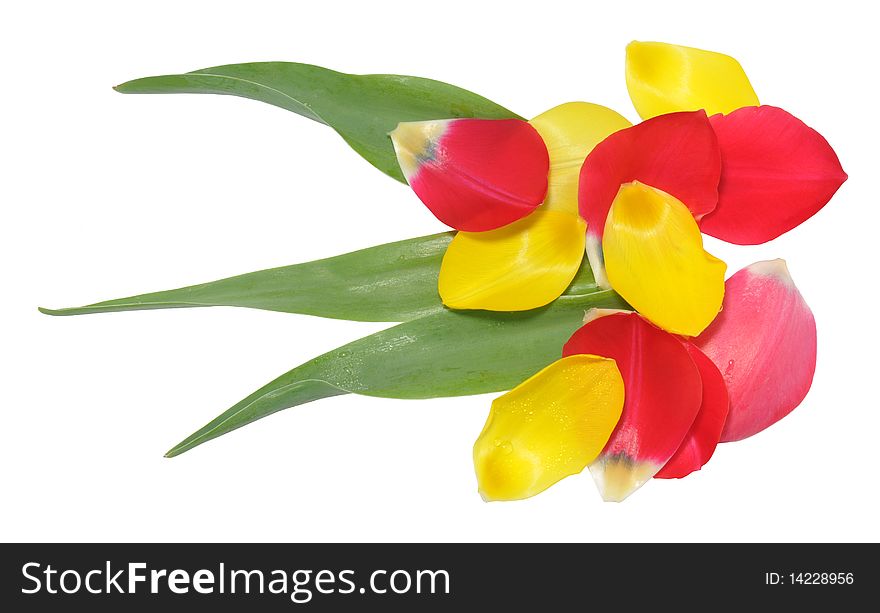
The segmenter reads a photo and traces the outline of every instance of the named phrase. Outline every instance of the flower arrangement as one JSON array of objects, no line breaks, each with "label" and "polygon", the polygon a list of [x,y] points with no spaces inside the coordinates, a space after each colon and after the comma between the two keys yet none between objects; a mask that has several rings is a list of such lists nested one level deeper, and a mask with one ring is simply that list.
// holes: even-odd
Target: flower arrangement
[{"label": "flower arrangement", "polygon": [[479,491],[485,500],[513,500],[533,496],[565,477],[589,469],[604,500],[621,501],[651,479],[682,478],[706,465],[719,442],[741,440],[769,427],[797,407],[810,389],[816,361],[816,329],[812,314],[781,260],[755,263],[725,279],[726,264],[704,249],[702,233],[739,245],[764,243],[798,226],[824,206],[847,178],[832,148],[821,135],[784,110],[761,104],[740,64],[728,55],[669,44],[633,42],[626,49],[626,86],[642,122],[634,125],[610,108],[584,102],[563,103],[528,121],[475,93],[432,80],[394,75],[350,75],[300,63],[250,63],[134,80],[116,87],[122,93],[207,93],[237,95],[276,105],[331,127],[377,169],[405,184],[451,232],[402,241],[322,260],[247,274],[193,286],[43,313],[65,315],[162,308],[238,306],[363,321],[400,323],[306,362],[250,395],[168,451],[169,458],[276,411],[347,392],[396,398],[423,398],[507,391],[495,399],[473,449]]}]

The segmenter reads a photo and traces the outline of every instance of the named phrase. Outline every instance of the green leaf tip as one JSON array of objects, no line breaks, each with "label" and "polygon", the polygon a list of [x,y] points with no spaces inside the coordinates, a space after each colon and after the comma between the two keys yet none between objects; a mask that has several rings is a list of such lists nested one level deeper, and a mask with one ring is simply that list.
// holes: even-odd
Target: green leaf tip
[{"label": "green leaf tip", "polygon": [[[66,316],[124,311],[221,306],[243,307],[356,321],[402,323],[443,309],[437,290],[437,283],[441,262],[454,233],[446,232],[376,246],[325,259],[249,273],[206,283],[105,301],[83,306],[40,310],[47,315]],[[585,259],[582,267],[565,294],[569,296],[593,291],[596,282]]]},{"label": "green leaf tip", "polygon": [[547,307],[523,312],[455,311],[444,309],[367,336],[308,361],[271,382],[238,403],[170,450],[166,457],[176,456],[201,444],[278,411],[323,398],[348,393],[390,398],[415,399],[468,395],[509,390],[559,357],[561,346],[582,323],[584,312],[592,307],[623,308],[629,307],[615,292],[592,286],[579,288],[577,293],[565,295]]},{"label": "green leaf tip", "polygon": [[220,306],[234,306],[358,321],[385,322],[407,321],[442,308],[437,291],[437,280],[441,261],[453,234],[448,232],[375,246],[346,254],[305,263],[259,271],[201,284],[105,301],[83,306],[60,309],[39,309],[46,314],[65,316],[123,311]]},{"label": "green leaf tip", "polygon": [[306,364],[283,375],[241,401],[167,451],[164,457],[169,458],[175,457],[195,447],[245,425],[255,420],[283,409],[301,405],[320,399],[348,393],[348,391],[321,380],[310,378],[307,373],[311,363]]}]

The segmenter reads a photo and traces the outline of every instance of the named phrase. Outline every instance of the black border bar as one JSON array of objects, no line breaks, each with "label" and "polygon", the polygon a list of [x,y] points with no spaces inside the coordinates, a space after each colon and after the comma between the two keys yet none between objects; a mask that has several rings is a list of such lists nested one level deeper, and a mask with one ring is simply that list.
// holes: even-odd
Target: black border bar
[{"label": "black border bar", "polygon": [[[627,612],[648,603],[663,609],[709,611],[739,606],[763,611],[766,607],[826,606],[839,610],[873,610],[880,583],[878,544],[97,544],[5,544],[0,557],[0,605],[6,611],[64,611],[79,605],[89,611],[119,611],[139,604],[161,612],[203,610],[218,611],[336,611],[359,610],[404,611],[450,611],[462,606],[488,606],[493,611],[524,611],[594,610],[599,606]],[[104,594],[108,564],[112,574],[122,570],[115,584],[127,591],[127,572],[130,564],[145,564],[137,573],[146,577],[135,585],[135,593],[119,593],[114,585]],[[258,593],[258,573],[253,575],[252,593],[243,593],[243,575],[237,575],[238,591],[230,594],[229,575],[233,571],[262,571],[265,592]],[[101,594],[88,593],[83,585],[74,595],[61,592],[57,581],[63,571],[69,591],[92,570],[91,586]],[[268,582],[284,575],[287,582],[285,593],[268,593]],[[189,588],[186,593],[171,592],[165,577],[177,569],[176,589]],[[55,594],[47,593],[44,571],[51,565]],[[167,571],[157,579],[157,593],[150,593],[150,571]],[[201,594],[193,588],[192,578],[199,569],[202,573]],[[27,574],[40,579],[40,592],[24,594],[37,586],[22,570],[28,564]],[[295,580],[298,584],[298,603],[290,599]],[[224,593],[219,593],[218,576],[225,575]],[[433,592],[426,571],[435,572]],[[280,591],[284,582],[273,584]]]}]

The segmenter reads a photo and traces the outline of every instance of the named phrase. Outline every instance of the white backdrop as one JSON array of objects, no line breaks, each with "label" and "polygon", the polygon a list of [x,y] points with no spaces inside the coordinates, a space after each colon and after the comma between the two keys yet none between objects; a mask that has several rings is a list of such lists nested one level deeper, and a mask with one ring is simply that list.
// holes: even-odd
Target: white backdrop
[{"label": "white backdrop", "polygon": [[[712,9],[707,2],[622,3],[558,2],[513,3],[167,2],[28,2],[3,10],[0,132],[3,298],[0,302],[3,424],[0,428],[0,540],[462,541],[467,540],[654,541],[879,540],[876,452],[878,432],[876,286],[877,212],[876,46],[871,19],[857,3],[802,3],[739,2]],[[228,308],[48,318],[36,306],[71,306],[313,259],[443,229],[408,189],[374,170],[329,129],[276,107],[225,96],[121,96],[110,87],[131,78],[243,61],[280,60],[309,62],[351,72],[389,72],[438,78],[476,91],[528,117],[570,99],[603,103],[636,120],[623,79],[624,45],[632,39],[665,41],[723,51],[740,58],[763,102],[784,107],[817,129],[834,145],[850,178],[826,210],[791,233],[761,247],[734,247],[707,238],[708,249],[727,261],[731,272],[755,260],[784,257],[818,321],[819,357],[814,386],[803,406],[775,427],[741,443],[723,445],[706,469],[682,481],[651,482],[621,505],[602,503],[586,471],[525,502],[485,504],[477,494],[470,453],[493,396],[411,401],[342,396],[285,411],[168,461],[163,451],[260,385],[311,357],[383,326]]]}]

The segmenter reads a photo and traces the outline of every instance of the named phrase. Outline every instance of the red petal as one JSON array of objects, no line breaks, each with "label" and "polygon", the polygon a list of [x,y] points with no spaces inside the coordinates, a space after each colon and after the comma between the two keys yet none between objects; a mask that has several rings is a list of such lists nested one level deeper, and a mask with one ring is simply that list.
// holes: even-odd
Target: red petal
[{"label": "red petal", "polygon": [[401,123],[391,134],[400,165],[412,189],[439,220],[456,229],[467,231],[484,231],[504,226],[525,216],[542,203],[548,186],[549,158],[545,144],[538,133],[527,121],[515,120],[456,119],[424,122]]},{"label": "red petal", "polygon": [[577,331],[564,346],[563,355],[590,354],[612,358],[616,361],[624,381],[625,401],[621,418],[614,432],[599,457],[590,468],[606,500],[620,500],[636,489],[663,467],[678,449],[693,423],[700,408],[702,387],[700,373],[684,345],[678,338],[652,325],[635,313],[614,313],[588,322]]},{"label": "red petal", "polygon": [[585,160],[581,170],[579,186],[579,211],[588,223],[588,234],[601,238],[609,209],[622,183],[638,181],[671,194],[686,205],[697,218],[713,210],[716,204],[721,164],[716,138],[705,111],[679,112],[658,116],[612,134],[595,147]]},{"label": "red petal", "polygon": [[709,119],[716,133],[722,157],[722,171],[717,208],[701,220],[701,228],[704,233],[735,244],[759,244],[773,239],[802,223],[821,209],[847,178],[834,151],[821,135],[784,110],[770,106],[742,107],[727,115],[715,115]]},{"label": "red petal", "polygon": [[721,373],[712,361],[692,343],[686,343],[688,352],[699,370],[702,382],[702,400],[699,412],[683,442],[673,456],[655,476],[657,478],[682,478],[693,472],[698,470],[710,460],[720,440],[729,408],[728,391]]}]

